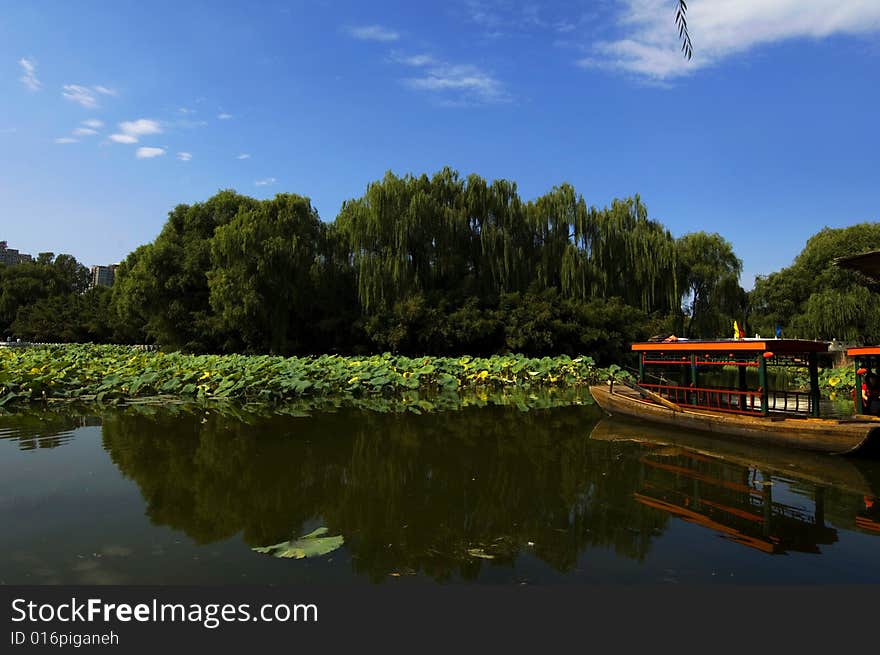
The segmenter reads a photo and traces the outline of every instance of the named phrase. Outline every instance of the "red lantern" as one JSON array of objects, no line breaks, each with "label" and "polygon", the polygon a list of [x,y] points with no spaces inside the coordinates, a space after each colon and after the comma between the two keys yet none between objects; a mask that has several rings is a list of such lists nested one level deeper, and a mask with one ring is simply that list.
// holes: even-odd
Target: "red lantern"
[{"label": "red lantern", "polygon": [[762,354],[765,359],[768,359],[774,357],[774,353],[769,351]]}]

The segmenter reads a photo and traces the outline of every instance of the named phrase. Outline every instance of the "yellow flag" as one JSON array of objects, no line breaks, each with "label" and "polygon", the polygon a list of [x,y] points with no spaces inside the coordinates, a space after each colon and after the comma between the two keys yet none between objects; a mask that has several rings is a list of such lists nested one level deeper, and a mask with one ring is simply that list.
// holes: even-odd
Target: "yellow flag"
[{"label": "yellow flag", "polygon": [[734,339],[740,339],[742,338],[742,334],[739,328],[737,321],[735,320],[733,325],[734,331]]}]

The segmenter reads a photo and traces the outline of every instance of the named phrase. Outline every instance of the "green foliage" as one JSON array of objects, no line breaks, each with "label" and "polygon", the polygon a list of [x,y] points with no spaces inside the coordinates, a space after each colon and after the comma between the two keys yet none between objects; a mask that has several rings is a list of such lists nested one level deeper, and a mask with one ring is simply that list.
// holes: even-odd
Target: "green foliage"
[{"label": "green foliage", "polygon": [[138,333],[138,323],[147,339],[169,348],[206,352],[218,350],[227,338],[210,306],[207,274],[211,267],[211,243],[217,228],[227,224],[241,211],[258,207],[258,201],[231,191],[222,191],[205,202],[192,205],[179,205],[169,215],[168,221],[154,243],[136,250],[119,269],[113,297],[115,309],[128,333]]},{"label": "green foliage", "polygon": [[734,253],[731,244],[718,234],[710,234],[701,231],[685,235],[677,241],[678,271],[681,289],[687,294],[686,324],[683,335],[692,338],[716,338],[720,336],[730,336],[733,319],[741,319],[745,304],[745,295],[739,284],[742,262]]},{"label": "green foliage", "polygon": [[253,207],[242,208],[228,224],[218,227],[212,240],[212,269],[207,273],[211,305],[217,313],[222,329],[239,335],[250,351],[281,353],[301,350],[307,334],[305,328],[309,323],[311,302],[318,292],[317,250],[323,226],[308,199],[288,194],[279,194],[276,198]]},{"label": "green foliage", "polygon": [[341,547],[344,543],[344,538],[340,535],[328,537],[323,536],[329,531],[326,527],[321,527],[306,535],[302,536],[297,539],[283,542],[269,546],[252,548],[255,552],[269,554],[275,557],[300,559],[323,556]]},{"label": "green foliage", "polygon": [[89,271],[68,254],[56,257],[51,253],[41,253],[35,261],[12,266],[0,266],[0,337],[8,334],[28,338],[39,337],[43,340],[65,340],[72,337],[78,338],[101,337],[102,329],[89,330],[89,324],[95,317],[94,309],[89,300],[81,301],[80,294],[85,292],[89,284]]},{"label": "green foliage", "polygon": [[263,202],[224,190],[203,203],[176,206],[156,241],[136,249],[120,264],[112,294],[86,293],[88,272],[71,257],[42,252],[35,262],[0,269],[0,331],[26,339],[161,344],[165,349],[192,352],[240,352],[290,354],[382,352],[483,355],[514,351],[535,355],[588,354],[605,363],[621,359],[627,342],[664,331],[703,339],[729,336],[732,320],[746,318],[749,330],[772,336],[778,324],[786,336],[874,343],[880,341],[880,286],[858,274],[832,266],[833,258],[880,248],[880,224],[868,223],[840,229],[826,228],[811,238],[792,266],[758,280],[748,297],[739,286],[741,263],[725,238],[698,231],[675,240],[661,224],[650,219],[639,197],[613,201],[608,208],[590,207],[570,185],[563,184],[533,201],[522,201],[513,182],[460,176],[446,167],[432,177],[388,175],[367,187],[364,196],[344,203],[335,223],[322,223],[307,199],[290,193]]},{"label": "green foliage", "polygon": [[[435,393],[507,388],[578,387],[598,381],[604,376],[589,357],[528,358],[518,354],[483,358],[404,357],[385,354],[362,358],[327,355],[300,358],[230,355],[186,355],[178,353],[146,352],[128,347],[87,345],[0,349],[0,405],[44,399],[78,400],[97,403],[147,398],[270,404],[309,397],[334,398],[403,396],[410,391]],[[428,409],[419,398],[411,410]]]},{"label": "green foliage", "polygon": [[836,338],[854,343],[880,343],[880,305],[877,294],[880,287],[860,274],[832,265],[835,258],[880,249],[880,223],[863,223],[844,228],[825,228],[809,239],[804,249],[790,266],[770,275],[756,278],[755,289],[749,294],[750,321],[753,327],[763,334],[774,335],[777,324],[782,328],[783,336],[822,339]]}]

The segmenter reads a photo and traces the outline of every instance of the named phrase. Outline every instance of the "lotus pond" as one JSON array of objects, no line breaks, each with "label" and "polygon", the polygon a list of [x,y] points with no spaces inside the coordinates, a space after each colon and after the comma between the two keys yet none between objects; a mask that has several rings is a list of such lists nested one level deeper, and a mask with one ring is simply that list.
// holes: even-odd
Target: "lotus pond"
[{"label": "lotus pond", "polygon": [[[428,396],[439,397],[442,406],[465,390],[486,396],[487,392],[517,392],[525,399],[536,389],[575,389],[607,378],[609,370],[597,369],[590,357],[527,358],[516,354],[484,358],[404,357],[387,354],[367,357],[320,356],[316,357],[285,357],[230,355],[189,355],[177,353],[143,352],[127,346],[63,345],[17,349],[0,347],[0,409],[37,401],[56,402],[78,401],[97,405],[137,402],[164,404],[181,401],[207,404],[282,405],[301,400],[351,401],[353,405],[385,400],[416,412],[435,409]],[[509,402],[524,403],[511,398]]]},{"label": "lotus pond", "polygon": [[[476,388],[432,405],[433,412],[399,411],[398,401],[379,395],[361,398],[367,405],[302,398],[285,408],[214,404],[54,405],[35,407],[13,402],[0,423],[0,583],[150,584],[305,583],[424,584],[447,583],[543,584],[548,583],[880,583],[876,555],[880,540],[879,463],[747,447],[605,418],[579,388],[541,388],[519,393],[501,386]],[[103,367],[87,379],[116,375]],[[83,378],[84,372],[71,367],[66,376]]]}]

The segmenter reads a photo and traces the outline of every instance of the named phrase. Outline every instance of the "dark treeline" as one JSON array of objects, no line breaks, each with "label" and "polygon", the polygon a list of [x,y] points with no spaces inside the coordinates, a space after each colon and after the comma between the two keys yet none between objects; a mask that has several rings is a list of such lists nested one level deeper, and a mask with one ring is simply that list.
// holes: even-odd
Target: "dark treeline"
[{"label": "dark treeline", "polygon": [[[777,321],[808,336],[832,336],[837,326],[818,316],[812,294],[816,290],[798,268],[760,279],[751,299],[740,286],[741,263],[728,242],[718,234],[692,233],[677,239],[649,214],[638,196],[613,202],[603,209],[591,206],[567,183],[530,202],[521,199],[513,182],[461,176],[447,168],[432,176],[387,176],[369,185],[363,197],[345,202],[334,222],[322,222],[307,197],[287,193],[262,201],[223,190],[205,202],[175,207],[156,240],[133,251],[120,266],[112,292],[102,288],[84,293],[84,269],[66,255],[0,270],[0,329],[21,338],[45,341],[102,341],[158,343],[167,348],[201,352],[353,353],[389,350],[409,354],[486,354],[511,350],[528,354],[589,353],[604,362],[618,360],[630,341],[665,331],[692,337],[730,336],[733,319],[745,320],[751,307],[757,327],[771,335]],[[833,244],[801,261],[820,278],[834,256],[852,253],[853,247],[880,248],[880,231],[873,224],[854,227],[860,237],[831,230]],[[823,293],[874,293],[864,279],[836,269]],[[796,296],[785,287],[790,278],[799,288]],[[866,306],[861,295],[845,300]],[[816,316],[803,323],[800,314]],[[839,287],[843,282],[862,291]]]}]

